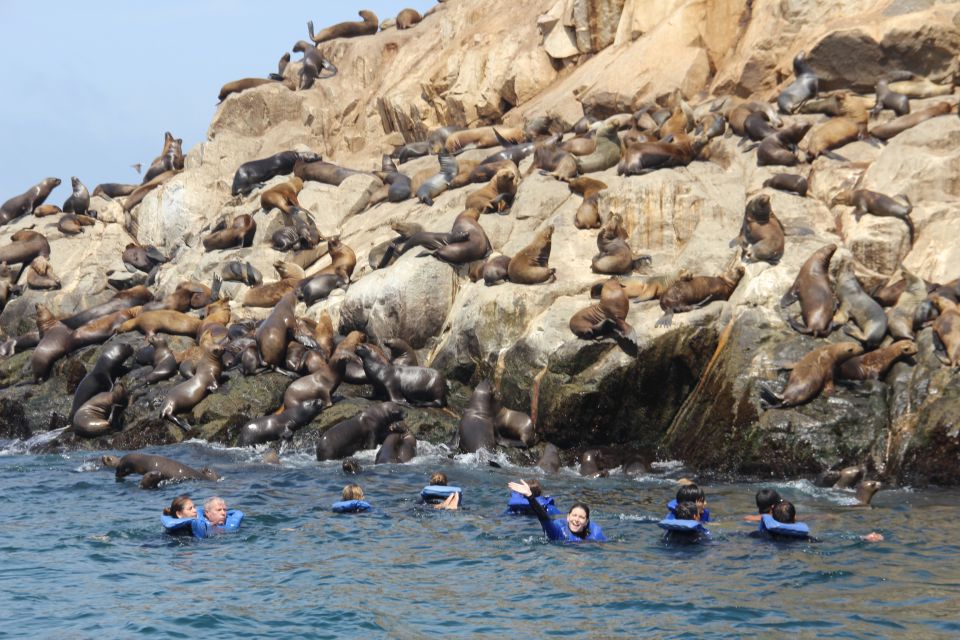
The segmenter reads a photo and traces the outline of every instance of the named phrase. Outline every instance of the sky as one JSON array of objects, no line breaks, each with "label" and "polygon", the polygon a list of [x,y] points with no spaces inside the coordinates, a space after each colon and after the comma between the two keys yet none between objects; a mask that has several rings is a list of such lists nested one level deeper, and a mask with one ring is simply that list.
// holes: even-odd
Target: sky
[{"label": "sky", "polygon": [[139,183],[142,178],[130,165],[141,163],[144,171],[161,150],[165,130],[182,139],[184,152],[206,139],[207,128],[215,113],[219,88],[226,82],[246,77],[264,77],[277,70],[278,59],[299,40],[308,38],[306,22],[312,19],[318,30],[337,22],[358,20],[359,9],[372,9],[382,22],[408,6],[424,13],[436,0],[365,0],[361,2],[285,0],[282,4],[250,0],[98,0],[89,3],[72,0],[0,0],[0,136],[4,155],[0,168],[0,205],[48,176],[63,180],[47,201],[61,206],[70,193],[70,176],[77,176],[91,190],[101,182]]}]

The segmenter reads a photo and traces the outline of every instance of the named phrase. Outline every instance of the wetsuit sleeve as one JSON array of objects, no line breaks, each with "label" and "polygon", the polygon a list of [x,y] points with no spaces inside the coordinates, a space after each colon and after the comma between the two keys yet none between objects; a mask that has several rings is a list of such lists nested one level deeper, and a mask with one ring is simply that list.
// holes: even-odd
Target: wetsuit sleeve
[{"label": "wetsuit sleeve", "polygon": [[538,519],[545,533],[549,539],[554,541],[566,539],[563,526],[553,520],[547,513],[543,506],[532,496],[526,496],[532,510]]},{"label": "wetsuit sleeve", "polygon": [[238,530],[244,515],[243,511],[237,510],[232,510],[227,513],[226,521],[222,527],[224,531],[231,532]]},{"label": "wetsuit sleeve", "polygon": [[589,537],[589,540],[594,541],[603,542],[608,540],[604,534],[599,526],[591,523],[590,527],[591,529]]}]

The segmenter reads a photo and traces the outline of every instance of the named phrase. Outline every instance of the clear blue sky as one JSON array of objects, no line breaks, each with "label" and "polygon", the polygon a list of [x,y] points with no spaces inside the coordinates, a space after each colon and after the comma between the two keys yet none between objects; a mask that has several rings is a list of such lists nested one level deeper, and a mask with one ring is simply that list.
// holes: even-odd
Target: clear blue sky
[{"label": "clear blue sky", "polygon": [[138,183],[142,178],[129,165],[142,162],[144,170],[162,148],[164,130],[184,140],[184,152],[203,140],[216,108],[218,90],[226,82],[245,77],[263,77],[276,70],[278,59],[300,39],[307,39],[306,21],[312,19],[317,29],[346,20],[359,20],[357,10],[372,9],[382,21],[409,6],[423,13],[436,4],[435,0],[369,0],[354,2],[288,0],[276,3],[247,0],[97,0],[93,2],[26,0],[0,0],[0,133],[3,145],[3,161],[0,167],[0,204],[46,177],[58,177],[63,181],[47,201],[60,206],[69,194],[70,176],[78,176],[91,191],[100,182]]}]

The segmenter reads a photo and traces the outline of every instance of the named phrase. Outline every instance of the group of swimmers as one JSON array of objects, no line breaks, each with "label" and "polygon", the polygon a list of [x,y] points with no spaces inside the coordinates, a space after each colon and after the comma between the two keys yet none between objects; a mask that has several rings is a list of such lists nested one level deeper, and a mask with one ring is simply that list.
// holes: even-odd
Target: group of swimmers
[{"label": "group of swimmers", "polygon": [[[505,515],[535,515],[549,541],[575,542],[607,540],[600,526],[590,521],[590,510],[587,504],[580,502],[573,504],[563,520],[553,518],[561,514],[552,497],[543,495],[542,488],[537,480],[520,480],[506,485],[512,490]],[[218,497],[207,498],[202,509],[196,508],[188,495],[175,497],[169,508],[164,509],[161,521],[165,531],[172,534],[188,534],[202,539],[216,533],[237,531],[244,516],[240,510],[227,510],[224,500]],[[667,504],[668,514],[657,524],[666,531],[666,539],[696,541],[710,538],[710,532],[704,525],[711,520],[704,491],[694,483],[685,483],[679,489],[675,498]],[[757,514],[745,516],[745,520],[759,523],[759,528],[752,534],[777,539],[797,539],[812,540],[807,524],[796,521],[796,511],[793,504],[783,499],[775,489],[765,488],[756,493]],[[421,499],[437,509],[457,510],[461,504],[462,489],[449,485],[445,473],[437,472],[430,477],[430,484],[421,491]],[[365,512],[373,509],[359,484],[351,483],[344,487],[340,500],[332,505],[332,511],[339,513]],[[883,536],[874,531],[860,538],[869,542],[883,541]]]}]

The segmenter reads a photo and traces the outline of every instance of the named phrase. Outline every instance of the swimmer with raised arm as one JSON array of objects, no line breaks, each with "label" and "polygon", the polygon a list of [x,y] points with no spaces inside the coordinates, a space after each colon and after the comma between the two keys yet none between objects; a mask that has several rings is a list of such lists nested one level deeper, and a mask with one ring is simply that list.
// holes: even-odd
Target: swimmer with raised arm
[{"label": "swimmer with raised arm", "polygon": [[510,489],[527,498],[530,508],[537,517],[548,539],[552,541],[578,542],[587,541],[603,541],[607,540],[599,526],[589,521],[589,507],[582,503],[575,503],[568,512],[565,522],[551,519],[541,504],[536,500],[530,487],[523,479],[516,482],[507,483]]}]

